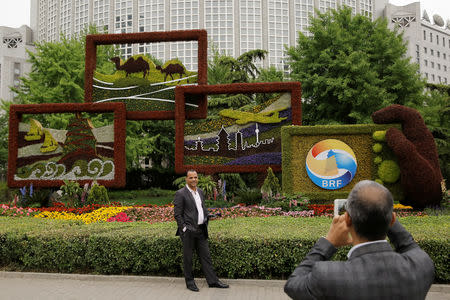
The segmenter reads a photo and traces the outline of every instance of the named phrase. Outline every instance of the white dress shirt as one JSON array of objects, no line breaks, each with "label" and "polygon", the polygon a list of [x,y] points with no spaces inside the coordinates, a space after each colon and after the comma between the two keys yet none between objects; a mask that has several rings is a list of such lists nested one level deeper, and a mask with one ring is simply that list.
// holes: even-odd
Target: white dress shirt
[{"label": "white dress shirt", "polygon": [[378,241],[373,241],[361,243],[356,245],[351,248],[347,255],[348,258],[350,258],[352,253],[353,253],[354,250],[362,246],[376,243],[380,243],[384,242],[388,243],[388,241],[386,240],[376,240]]},{"label": "white dress shirt", "polygon": [[188,185],[186,185],[188,189],[191,193],[195,201],[198,213],[198,225],[200,225],[204,223],[204,214],[203,210],[200,196],[197,188],[195,191],[191,189]]}]

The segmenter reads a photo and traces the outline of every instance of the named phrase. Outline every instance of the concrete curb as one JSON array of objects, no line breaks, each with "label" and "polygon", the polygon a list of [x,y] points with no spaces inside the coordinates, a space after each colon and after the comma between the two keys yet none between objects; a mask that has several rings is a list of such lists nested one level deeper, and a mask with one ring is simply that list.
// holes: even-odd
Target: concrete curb
[{"label": "concrete curb", "polygon": [[[10,278],[33,279],[68,280],[91,281],[117,281],[119,280],[123,282],[145,282],[178,283],[184,286],[185,280],[181,277],[169,277],[147,276],[121,275],[104,275],[82,274],[54,273],[15,272],[5,271],[0,271],[0,278]],[[271,280],[249,279],[228,279],[224,278],[223,281],[231,285],[240,285],[264,287],[283,287],[286,281],[284,280]],[[195,278],[197,282],[207,281],[204,278]]]},{"label": "concrete curb", "polygon": [[[65,279],[68,280],[91,281],[117,281],[119,280],[123,282],[151,282],[155,283],[159,282],[164,283],[178,283],[184,286],[184,278],[178,277],[141,276],[129,275],[104,275],[82,274],[56,273],[45,273],[23,272],[0,271],[0,278],[11,278],[34,279],[56,279],[61,280]],[[287,280],[272,280],[250,279],[225,279],[223,281],[231,285],[240,285],[264,287],[283,287],[286,281]],[[444,284],[433,284],[428,292],[435,292],[449,294],[450,296],[450,285]],[[200,282],[205,281],[205,278],[196,278],[196,281]]]}]

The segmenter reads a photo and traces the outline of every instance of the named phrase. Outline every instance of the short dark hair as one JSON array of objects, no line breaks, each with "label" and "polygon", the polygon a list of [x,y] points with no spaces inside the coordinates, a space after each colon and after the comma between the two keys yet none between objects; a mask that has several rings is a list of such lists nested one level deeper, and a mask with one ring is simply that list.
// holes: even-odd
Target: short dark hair
[{"label": "short dark hair", "polygon": [[197,173],[197,171],[193,169],[189,169],[188,171],[187,169],[186,176],[187,176],[189,172],[193,172]]},{"label": "short dark hair", "polygon": [[389,227],[392,220],[393,202],[393,197],[389,190],[376,182],[368,180],[363,180],[355,185],[348,197],[346,205],[346,209],[352,220],[353,227],[358,235],[371,241],[385,239]]}]

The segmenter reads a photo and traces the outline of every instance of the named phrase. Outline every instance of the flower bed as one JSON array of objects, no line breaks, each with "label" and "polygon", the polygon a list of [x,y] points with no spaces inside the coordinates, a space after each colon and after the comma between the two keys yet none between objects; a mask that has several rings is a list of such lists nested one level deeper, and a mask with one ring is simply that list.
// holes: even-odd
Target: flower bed
[{"label": "flower bed", "polygon": [[[2,205],[0,208],[0,216],[11,216],[15,217],[32,216],[39,218],[44,218],[60,220],[79,220],[86,224],[97,222],[146,222],[150,223],[169,222],[174,220],[173,207],[172,205],[157,206],[153,205],[127,206],[121,206],[120,203],[114,202],[109,205],[92,204],[81,208],[71,208],[67,207],[62,203],[57,202],[53,207],[43,208],[18,208],[14,206]],[[248,206],[238,205],[227,208],[212,208],[208,210],[212,214],[217,215],[216,219],[221,219],[245,217],[268,217],[272,216],[301,217],[315,217],[320,216],[333,217],[334,206],[331,204],[308,204],[308,209],[300,211],[290,211],[286,212],[279,208],[273,208],[262,206]],[[394,209],[399,217],[414,216],[425,216],[426,212],[412,211],[411,207],[395,204]]]}]

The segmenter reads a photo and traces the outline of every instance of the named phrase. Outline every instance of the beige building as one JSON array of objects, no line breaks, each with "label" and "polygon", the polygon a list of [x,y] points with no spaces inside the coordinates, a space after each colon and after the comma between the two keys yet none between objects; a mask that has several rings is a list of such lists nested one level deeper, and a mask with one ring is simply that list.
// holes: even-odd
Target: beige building
[{"label": "beige building", "polygon": [[[309,17],[316,9],[323,12],[344,5],[350,6],[355,13],[368,16],[373,19],[382,16],[387,0],[90,0],[33,0],[31,8],[31,25],[38,41],[51,41],[59,39],[61,33],[68,36],[78,33],[89,24],[95,24],[101,31],[105,29],[110,33],[122,33],[201,29],[207,29],[210,46],[213,42],[217,49],[235,57],[247,51],[255,49],[264,49],[269,51],[269,55],[263,63],[264,67],[273,66],[281,70],[287,70],[285,50],[285,45],[295,46],[299,31],[308,34]],[[126,45],[121,46],[122,55],[126,57],[137,53],[149,53],[163,61],[177,57],[190,69],[197,69],[197,52],[196,43],[184,42],[166,44],[162,43]]]},{"label": "beige building", "polygon": [[440,16],[435,15],[431,18],[424,12],[421,18],[420,3],[416,2],[405,6],[396,6],[388,3],[385,10],[385,15],[391,28],[398,26],[404,35],[404,39],[408,42],[408,50],[407,54],[411,57],[411,61],[419,64],[420,73],[431,83],[435,83],[450,84],[450,27],[449,20],[445,23]]},{"label": "beige building", "polygon": [[24,25],[19,28],[15,28],[0,26],[0,39],[1,43],[0,48],[0,98],[4,100],[13,101],[16,95],[11,91],[11,87],[17,87],[19,84],[19,78],[28,73],[31,69],[31,65],[27,61],[28,57],[26,50],[34,51],[34,47],[32,43],[32,32],[30,27]]}]

